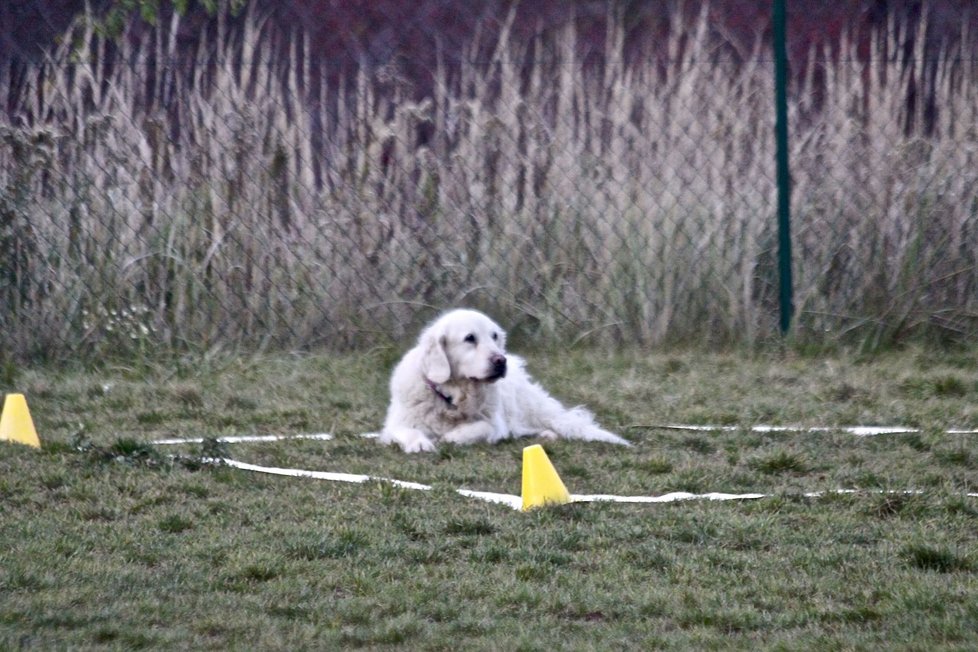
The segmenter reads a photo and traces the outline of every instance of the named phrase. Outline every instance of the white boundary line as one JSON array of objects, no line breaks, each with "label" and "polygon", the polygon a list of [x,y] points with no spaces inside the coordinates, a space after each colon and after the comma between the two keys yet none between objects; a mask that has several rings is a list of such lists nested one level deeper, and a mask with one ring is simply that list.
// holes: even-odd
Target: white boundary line
[{"label": "white boundary line", "polygon": [[[360,484],[372,481],[387,483],[404,489],[430,491],[433,486],[415,482],[367,475],[260,466],[228,458],[202,458],[203,463],[220,464],[241,470],[281,476]],[[741,426],[697,425],[671,424],[647,426],[651,428],[692,431],[734,431],[747,430],[753,432],[845,432],[859,437],[892,434],[909,434],[922,432],[918,429],[902,427],[867,426],[812,427],[756,425],[747,427]],[[571,502],[603,502],[659,504],[693,500],[725,501],[753,500],[771,497],[778,494],[750,493],[737,494],[714,492],[699,494],[684,492],[673,492],[657,496],[623,496],[607,494],[570,494]],[[252,435],[219,437],[214,440],[221,443],[272,442],[294,440],[313,440],[328,441],[335,438],[329,433],[286,435]],[[516,510],[522,509],[522,497],[514,495],[458,488],[456,494],[498,504],[504,504]],[[799,495],[808,498],[818,498],[829,495],[867,493],[872,494],[923,494],[917,490],[867,490],[839,489],[826,491],[807,492]],[[199,444],[205,442],[205,437],[163,439],[152,441],[149,445],[162,445]],[[978,434],[978,430],[947,430],[946,434]],[[362,438],[378,438],[378,433],[362,433]],[[968,493],[964,496],[978,498],[978,493]]]},{"label": "white boundary line", "polygon": [[[389,478],[372,476],[361,474],[354,474],[261,466],[227,458],[204,458],[202,462],[212,464],[223,464],[236,469],[281,476],[306,478],[329,481],[361,484],[371,481],[383,482],[402,488],[414,490],[430,491],[433,486],[420,483]],[[505,504],[515,509],[521,509],[523,500],[520,496],[463,489],[457,489],[456,492],[464,496],[492,502]]]},{"label": "white boundary line", "polygon": [[[654,424],[640,427],[651,429],[674,430],[700,432],[729,432],[746,431],[758,433],[825,433],[840,432],[862,437],[896,434],[913,434],[922,432],[921,429],[903,426],[784,426],[759,424],[750,426],[675,424]],[[219,443],[229,443],[269,442],[295,440],[315,440],[328,441],[334,439],[334,435],[326,433],[282,435],[261,435],[227,436],[214,438]],[[202,436],[191,438],[173,438],[151,441],[149,445],[166,445],[199,444],[206,440]],[[978,435],[978,429],[949,429],[944,432],[951,435]],[[371,439],[379,439],[379,433],[373,432],[360,433],[360,438]]]},{"label": "white boundary line", "polygon": [[[894,434],[913,434],[922,432],[921,429],[904,426],[816,426],[812,427],[800,426],[780,426],[759,424],[751,426],[708,425],[657,424],[644,427],[651,429],[658,429],[692,431],[723,432],[746,431],[760,433],[780,432],[821,433],[842,432],[861,437]],[[960,435],[978,434],[978,429],[947,429],[945,434]]]},{"label": "white boundary line", "polygon": [[[318,433],[316,434],[304,434],[284,436],[276,435],[256,435],[236,436],[218,437],[213,439],[219,443],[273,442],[275,441],[294,440],[319,440],[328,441],[334,439],[334,435],[327,433]],[[206,438],[200,437],[198,438],[181,438],[163,439],[151,441],[149,445],[166,445],[199,444],[204,442]]]},{"label": "white boundary line", "polygon": [[[307,478],[321,480],[362,484],[371,481],[385,482],[401,488],[425,491],[431,490],[432,486],[419,483],[389,478],[365,475],[261,466],[227,458],[205,458],[203,462],[213,464],[223,464],[236,469],[281,476]],[[684,492],[675,492],[658,496],[620,496],[604,494],[570,494],[571,502],[666,503],[689,500],[709,500],[716,501],[739,500],[749,500],[767,497],[767,494],[754,493],[736,494],[718,493],[696,494]],[[463,496],[506,505],[518,510],[522,508],[522,496],[458,488],[455,492]]]},{"label": "white boundary line", "polygon": [[[389,478],[366,475],[261,466],[227,458],[204,458],[203,462],[210,464],[223,464],[236,469],[281,476],[360,484],[372,481],[382,482],[410,490],[431,491],[431,485]],[[624,496],[605,494],[570,494],[571,503],[602,502],[659,504],[694,500],[727,501],[753,500],[771,497],[779,494],[749,493],[737,494],[713,492],[701,494],[682,492],[674,492],[657,496]],[[498,504],[504,504],[518,511],[522,508],[522,496],[457,488],[456,493],[463,496]],[[840,489],[827,491],[807,492],[799,495],[808,498],[818,498],[830,495],[867,493],[872,494],[896,494],[917,495],[925,492],[917,490],[894,491],[890,490],[864,490]],[[978,493],[967,493],[966,497],[978,497]]]}]

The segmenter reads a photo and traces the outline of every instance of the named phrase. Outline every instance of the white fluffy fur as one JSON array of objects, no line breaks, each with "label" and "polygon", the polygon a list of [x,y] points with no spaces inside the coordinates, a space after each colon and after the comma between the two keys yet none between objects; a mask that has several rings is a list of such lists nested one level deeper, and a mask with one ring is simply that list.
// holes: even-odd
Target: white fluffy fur
[{"label": "white fluffy fur", "polygon": [[[506,438],[532,436],[598,441],[628,445],[626,440],[599,427],[584,407],[566,408],[529,377],[521,358],[505,353],[505,332],[485,314],[470,310],[454,310],[440,317],[423,330],[415,347],[408,351],[393,371],[390,384],[391,400],[380,441],[387,444],[395,443],[408,453],[434,451],[438,443],[467,444],[479,442],[493,443]],[[506,375],[498,376],[503,368]]]}]

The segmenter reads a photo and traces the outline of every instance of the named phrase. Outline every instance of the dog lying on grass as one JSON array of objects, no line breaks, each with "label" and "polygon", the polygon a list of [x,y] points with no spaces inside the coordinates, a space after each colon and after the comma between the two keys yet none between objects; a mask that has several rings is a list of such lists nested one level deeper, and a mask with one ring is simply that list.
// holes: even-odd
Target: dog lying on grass
[{"label": "dog lying on grass", "polygon": [[407,453],[434,451],[440,442],[462,445],[483,442],[494,443],[510,437],[535,436],[593,441],[630,445],[628,441],[599,427],[588,410],[582,407],[566,408],[529,377],[521,358],[505,352],[505,331],[487,316],[477,311],[459,309],[446,313],[423,330],[415,347],[407,352],[393,371],[390,383],[391,401],[379,441],[386,444],[396,443]]}]

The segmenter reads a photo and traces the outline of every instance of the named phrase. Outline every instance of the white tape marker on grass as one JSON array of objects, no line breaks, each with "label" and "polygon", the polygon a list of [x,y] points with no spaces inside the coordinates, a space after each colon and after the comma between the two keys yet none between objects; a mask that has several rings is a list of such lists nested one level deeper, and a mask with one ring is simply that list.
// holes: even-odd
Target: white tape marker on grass
[{"label": "white tape marker on grass", "polygon": [[[761,424],[750,426],[671,424],[659,424],[648,426],[635,426],[653,429],[660,429],[705,432],[728,432],[747,431],[759,433],[821,433],[842,432],[861,437],[895,434],[912,434],[922,432],[918,429],[905,426],[815,426],[810,427],[802,426],[782,426]],[[978,429],[950,429],[945,432],[952,435],[969,435],[978,434]],[[370,439],[377,439],[380,435],[375,432],[361,433],[360,437]]]},{"label": "white tape marker on grass", "polygon": [[[219,443],[273,442],[291,440],[317,440],[328,441],[334,438],[332,434],[324,433],[317,434],[281,435],[252,435],[217,437],[212,439]],[[166,445],[199,444],[204,442],[206,438],[183,438],[161,439],[150,442],[150,445]]]},{"label": "white tape marker on grass", "polygon": [[[226,465],[236,469],[281,476],[360,484],[372,481],[384,482],[404,489],[428,491],[433,487],[421,483],[367,475],[260,466],[227,458],[203,458],[205,463]],[[570,494],[571,502],[603,502],[659,504],[695,500],[724,501],[754,500],[773,496],[772,494],[754,493],[737,494],[714,492],[699,494],[684,492],[673,492],[657,496],[622,496],[606,494]],[[734,431],[747,429],[756,432],[823,432],[842,431],[858,436],[915,433],[919,430],[900,427],[853,426],[847,427],[799,427],[758,425],[747,428],[735,426],[679,425],[661,425],[656,428],[697,431]],[[222,443],[265,442],[293,440],[333,440],[333,435],[325,433],[285,436],[272,435],[219,437],[215,440]],[[458,488],[455,492],[463,496],[508,506],[518,510],[523,506],[521,496]],[[841,489],[800,494],[808,498],[818,498],[834,494],[881,493],[894,493],[917,494],[921,491],[853,490]],[[205,442],[204,438],[157,439],[150,444],[157,445],[199,444]],[[978,434],[978,430],[948,430],[948,434]],[[378,438],[378,433],[363,433],[363,438]],[[978,493],[967,493],[967,497],[978,498]]]},{"label": "white tape marker on grass", "polygon": [[[726,432],[747,431],[759,433],[803,433],[810,432],[819,433],[842,432],[862,437],[892,434],[912,434],[922,432],[918,429],[901,426],[840,426],[834,427],[816,426],[812,427],[796,426],[757,425],[751,426],[708,425],[665,424],[648,426],[648,428],[703,432]],[[214,438],[216,442],[229,444],[240,443],[289,441],[294,440],[315,440],[328,441],[334,439],[333,434],[323,433],[315,434],[281,435],[258,435],[228,436]],[[206,440],[202,437],[161,439],[150,442],[151,445],[167,445],[200,444]],[[978,429],[952,429],[945,432],[952,435],[969,435],[978,434]],[[379,439],[379,433],[373,432],[359,434],[362,439]]]},{"label": "white tape marker on grass", "polygon": [[[361,484],[370,481],[384,482],[406,489],[428,491],[432,489],[430,485],[395,479],[365,475],[260,466],[227,458],[207,458],[204,463],[223,464],[237,469],[282,476]],[[684,492],[674,492],[657,496],[624,496],[604,494],[570,494],[571,503],[596,502],[635,503],[658,504],[698,500],[717,501],[731,501],[754,500],[772,497],[777,494],[751,493],[738,494],[714,492],[699,494]],[[521,496],[460,488],[455,490],[458,495],[508,506],[516,510],[523,508]],[[831,495],[868,494],[896,494],[917,495],[925,493],[919,490],[871,490],[840,489],[836,490],[808,492],[799,495],[806,498],[820,498]],[[978,498],[978,493],[966,493],[965,497]]]},{"label": "white tape marker on grass", "polygon": [[[829,433],[838,432],[845,433],[860,437],[901,434],[913,434],[923,432],[919,429],[906,426],[790,426],[768,425],[761,424],[748,426],[675,424],[659,424],[648,426],[635,426],[651,429],[658,429],[703,432],[731,432],[746,431],[758,433]],[[948,429],[945,434],[956,435],[973,435],[978,434],[978,429]],[[368,432],[360,434],[361,438],[375,439],[379,438],[379,433]]]},{"label": "white tape marker on grass", "polygon": [[[921,432],[920,429],[903,426],[840,426],[830,427],[818,426],[814,427],[761,425],[747,426],[664,424],[651,426],[649,428],[690,431],[727,432],[746,431],[760,433],[772,433],[783,432],[796,433],[814,432],[821,433],[842,432],[862,437],[895,434],[912,434]],[[949,434],[961,435],[966,434],[978,434],[978,430],[969,430],[953,429],[945,431]]]},{"label": "white tape marker on grass", "polygon": [[276,475],[294,477],[303,477],[322,480],[351,483],[364,483],[372,480],[389,483],[399,487],[417,490],[430,490],[431,486],[408,481],[357,474],[317,471],[271,467],[266,467],[238,461],[228,458],[205,458],[204,463],[222,463],[232,467],[244,470]]},{"label": "white tape marker on grass", "polygon": [[[223,464],[236,469],[281,476],[308,478],[329,481],[360,484],[372,481],[387,483],[402,488],[414,490],[428,491],[433,488],[429,485],[396,479],[357,474],[318,471],[272,467],[268,467],[242,462],[228,458],[204,458],[204,463]],[[461,489],[456,489],[458,494],[490,502],[506,504],[516,509],[521,508],[522,502],[521,497],[512,495]]]},{"label": "white tape marker on grass", "polygon": [[[281,476],[360,484],[372,481],[388,483],[401,488],[414,490],[429,491],[433,487],[425,484],[389,478],[355,474],[260,466],[227,458],[206,458],[204,463],[223,464],[236,469]],[[727,501],[754,500],[770,497],[772,494],[756,493],[748,493],[738,494],[714,492],[699,494],[684,492],[674,492],[657,496],[624,496],[604,494],[570,494],[571,503],[600,502],[659,504],[694,500]],[[522,506],[522,497],[515,495],[472,490],[461,488],[455,490],[459,495],[489,502],[506,505],[518,511]],[[814,492],[802,494],[806,497],[816,498],[829,494],[860,493],[855,490],[839,490],[826,492]],[[978,494],[968,494],[977,498]]]},{"label": "white tape marker on grass", "polygon": [[714,492],[703,494],[696,494],[685,492],[675,492],[657,496],[622,496],[602,494],[582,495],[571,494],[571,502],[607,502],[630,503],[666,503],[690,500],[726,501],[731,500],[750,500],[764,498],[767,494],[755,493],[735,494]]}]

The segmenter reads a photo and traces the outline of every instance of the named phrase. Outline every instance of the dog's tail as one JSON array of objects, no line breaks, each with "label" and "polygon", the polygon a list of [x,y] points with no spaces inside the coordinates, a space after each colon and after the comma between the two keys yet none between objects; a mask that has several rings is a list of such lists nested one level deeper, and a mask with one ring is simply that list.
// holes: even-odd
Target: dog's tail
[{"label": "dog's tail", "polygon": [[511,371],[506,381],[514,383],[518,390],[506,393],[508,401],[513,401],[505,409],[508,415],[507,424],[514,436],[540,435],[565,439],[604,442],[628,446],[632,445],[627,440],[598,426],[591,412],[585,408],[580,406],[568,409],[559,401],[551,396],[527,375],[523,360],[516,356],[510,356]]},{"label": "dog's tail", "polygon": [[556,433],[558,437],[566,439],[603,442],[627,446],[632,445],[629,441],[613,433],[603,429],[596,424],[590,411],[580,405],[569,409],[565,409],[559,413],[552,416],[550,420],[550,429]]}]

